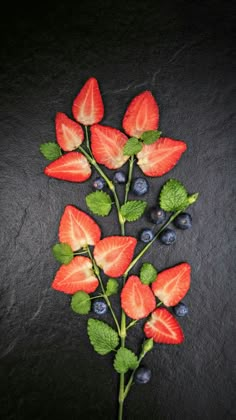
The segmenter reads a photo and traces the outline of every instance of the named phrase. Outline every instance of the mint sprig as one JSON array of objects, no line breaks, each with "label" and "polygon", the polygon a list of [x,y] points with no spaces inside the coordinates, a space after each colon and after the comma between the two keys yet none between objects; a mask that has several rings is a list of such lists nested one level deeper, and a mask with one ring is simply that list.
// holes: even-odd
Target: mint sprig
[{"label": "mint sprig", "polygon": [[119,285],[118,281],[116,279],[110,278],[107,283],[106,288],[106,296],[110,296],[118,293]]},{"label": "mint sprig", "polygon": [[74,256],[73,250],[72,249],[70,245],[65,243],[59,243],[55,245],[54,245],[52,249],[53,254],[56,260],[63,264],[69,264],[72,260]]},{"label": "mint sprig", "polygon": [[72,296],[71,305],[72,310],[76,313],[83,315],[88,314],[91,308],[91,300],[89,294],[83,291],[78,291]]},{"label": "mint sprig", "polygon": [[141,268],[140,273],[140,279],[143,284],[148,285],[152,283],[156,280],[157,275],[157,271],[155,267],[150,263],[144,263]]},{"label": "mint sprig", "polygon": [[123,154],[126,155],[131,156],[136,154],[141,151],[142,147],[142,144],[139,140],[139,139],[135,137],[131,137],[127,142],[124,147],[123,150]]},{"label": "mint sprig", "polygon": [[149,145],[155,143],[160,137],[162,133],[161,131],[155,130],[149,130],[141,134],[141,140],[142,140],[144,144]]},{"label": "mint sprig", "polygon": [[106,216],[110,213],[112,205],[112,202],[110,196],[105,192],[101,191],[97,191],[91,193],[86,196],[86,203],[89,209],[95,214],[101,216]]},{"label": "mint sprig", "polygon": [[161,191],[160,196],[160,207],[164,210],[168,212],[173,212],[185,209],[188,205],[188,194],[186,189],[183,184],[179,181],[175,179],[170,179],[170,180],[166,182]]},{"label": "mint sprig", "polygon": [[130,369],[135,370],[138,366],[138,359],[136,355],[130,350],[124,347],[120,347],[122,348],[119,348],[116,354],[114,362],[114,367],[116,371],[120,374],[125,373]]},{"label": "mint sprig", "polygon": [[93,319],[88,319],[88,325],[87,330],[90,341],[95,351],[101,355],[104,355],[116,349],[119,343],[119,337],[116,331],[107,324],[102,321],[97,320]]},{"label": "mint sprig", "polygon": [[62,155],[61,150],[58,144],[54,142],[47,142],[49,143],[44,143],[40,145],[40,151],[44,157],[48,160],[52,161],[57,159],[58,158]]},{"label": "mint sprig", "polygon": [[135,221],[140,218],[143,214],[147,205],[147,202],[140,200],[132,200],[134,201],[129,201],[123,205],[121,207],[121,214],[126,221],[130,222]]}]

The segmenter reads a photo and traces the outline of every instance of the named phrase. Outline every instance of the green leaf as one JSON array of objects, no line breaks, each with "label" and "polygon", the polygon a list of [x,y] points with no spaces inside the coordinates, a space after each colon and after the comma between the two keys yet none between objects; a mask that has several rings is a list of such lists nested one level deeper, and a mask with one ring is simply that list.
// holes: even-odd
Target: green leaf
[{"label": "green leaf", "polygon": [[63,264],[69,264],[72,260],[74,256],[71,246],[65,243],[59,243],[55,245],[54,245],[52,249],[53,254],[56,260]]},{"label": "green leaf", "polygon": [[141,138],[146,145],[149,145],[155,143],[156,140],[159,139],[162,133],[161,131],[155,130],[149,130],[143,133],[142,132]]},{"label": "green leaf", "polygon": [[154,343],[153,338],[148,338],[150,339],[146,339],[143,344],[142,347],[142,351],[143,357],[147,352],[151,351],[154,345]]},{"label": "green leaf", "polygon": [[61,150],[58,144],[54,142],[47,142],[49,143],[44,143],[40,145],[40,151],[44,157],[48,160],[52,161],[57,159],[58,158],[62,155]]},{"label": "green leaf", "polygon": [[97,192],[93,192],[86,196],[86,203],[88,207],[93,213],[98,215],[101,216],[106,216],[110,213],[111,209],[112,203],[110,196],[105,192],[101,191],[95,191]]},{"label": "green leaf", "polygon": [[134,155],[141,151],[142,147],[142,143],[135,137],[131,137],[127,142],[125,145],[123,149],[123,154],[129,156]]},{"label": "green leaf", "polygon": [[134,201],[129,201],[125,204],[121,206],[121,214],[125,220],[129,221],[130,222],[134,221],[140,218],[143,214],[147,205],[147,202],[139,200],[132,200]]},{"label": "green leaf", "polygon": [[72,296],[71,305],[72,310],[77,313],[83,315],[88,314],[91,308],[91,302],[90,297],[86,292],[82,291],[78,291]]},{"label": "green leaf", "polygon": [[190,205],[194,203],[198,200],[199,194],[200,193],[196,193],[188,196],[188,204]]},{"label": "green leaf", "polygon": [[141,268],[140,273],[140,279],[143,284],[148,285],[155,281],[155,280],[157,276],[157,271],[155,267],[150,263],[144,263]]},{"label": "green leaf", "polygon": [[119,288],[119,284],[117,280],[112,278],[110,278],[107,283],[106,288],[106,295],[109,296],[113,295],[117,293]]},{"label": "green leaf", "polygon": [[188,194],[186,189],[183,185],[182,183],[175,179],[170,179],[162,188],[160,195],[160,207],[164,210],[170,212],[178,211],[184,209],[189,205],[188,200]]},{"label": "green leaf", "polygon": [[96,352],[102,355],[104,355],[114,350],[118,346],[119,342],[119,337],[116,331],[109,326],[105,323],[101,321],[93,319],[88,319],[88,326],[87,330],[90,341]]},{"label": "green leaf", "polygon": [[122,347],[120,348],[119,348],[116,354],[114,362],[114,366],[115,370],[119,373],[125,373],[130,369],[135,370],[138,366],[138,360],[136,355],[130,350],[126,348]]}]

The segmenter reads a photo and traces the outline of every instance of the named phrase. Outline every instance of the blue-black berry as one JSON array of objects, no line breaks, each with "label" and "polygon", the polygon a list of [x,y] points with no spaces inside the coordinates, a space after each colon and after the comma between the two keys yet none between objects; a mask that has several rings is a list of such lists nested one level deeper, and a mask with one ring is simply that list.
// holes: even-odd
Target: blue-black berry
[{"label": "blue-black berry", "polygon": [[106,303],[102,300],[95,300],[97,301],[93,302],[92,308],[94,313],[96,313],[98,315],[102,315],[106,313],[108,309],[108,307]]},{"label": "blue-black berry", "polygon": [[99,177],[98,177],[94,180],[93,185],[93,187],[97,190],[101,190],[105,187],[106,183],[103,178]]},{"label": "blue-black berry", "polygon": [[146,179],[141,177],[139,177],[135,179],[132,184],[132,189],[131,189],[134,194],[138,196],[141,196],[147,193],[149,189],[149,185]]},{"label": "blue-black berry", "polygon": [[125,184],[127,179],[126,174],[122,171],[118,171],[116,172],[115,173],[113,179],[114,183],[121,184]]},{"label": "blue-black berry", "polygon": [[174,230],[167,228],[161,233],[159,238],[161,242],[162,243],[166,245],[170,245],[176,241],[176,232]]},{"label": "blue-black berry", "polygon": [[134,375],[134,382],[137,384],[145,384],[149,382],[151,378],[151,370],[148,368],[145,367],[141,367],[137,369]]},{"label": "blue-black berry", "polygon": [[154,237],[154,235],[152,231],[153,230],[151,230],[147,228],[145,229],[143,229],[140,234],[140,240],[145,243],[147,243],[151,241]]},{"label": "blue-black berry", "polygon": [[174,225],[178,228],[184,230],[188,229],[192,227],[192,218],[190,214],[188,213],[181,213],[176,217],[174,221]]},{"label": "blue-black berry", "polygon": [[151,222],[157,224],[157,225],[163,223],[166,219],[166,212],[162,209],[159,207],[152,207],[149,211],[149,218]]},{"label": "blue-black berry", "polygon": [[178,303],[175,307],[174,305],[173,310],[176,316],[181,317],[183,317],[188,314],[188,308],[185,303],[182,302]]}]

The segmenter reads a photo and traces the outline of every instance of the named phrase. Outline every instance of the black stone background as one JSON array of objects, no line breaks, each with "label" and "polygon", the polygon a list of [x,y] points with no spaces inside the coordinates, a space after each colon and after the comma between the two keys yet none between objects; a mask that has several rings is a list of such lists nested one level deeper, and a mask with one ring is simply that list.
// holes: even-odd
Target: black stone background
[{"label": "black stone background", "polygon": [[[56,112],[61,111],[71,116],[71,103],[84,83],[91,75],[99,79],[106,111],[103,123],[120,129],[122,117],[131,98],[145,89],[151,89],[160,106],[160,127],[164,135],[187,141],[188,149],[176,168],[162,178],[149,179],[151,188],[146,197],[150,204],[155,204],[160,187],[171,176],[183,181],[190,192],[200,191],[200,199],[191,209],[193,227],[191,231],[177,232],[178,240],[172,247],[155,245],[142,261],[154,262],[159,270],[187,260],[192,266],[192,287],[184,300],[189,306],[189,316],[180,321],[187,339],[182,346],[157,345],[146,359],[146,365],[152,366],[153,376],[149,385],[133,387],[125,406],[125,420],[141,420],[145,417],[151,420],[226,420],[235,418],[235,277],[234,272],[235,264],[233,226],[235,208],[233,204],[235,179],[233,175],[234,151],[233,113],[234,109],[233,28],[234,18],[232,1],[213,1],[195,2],[179,0],[174,2],[163,1],[151,2],[78,2],[76,7],[69,4],[52,6],[28,6],[8,4],[8,12],[1,11],[1,89],[0,187],[1,195],[1,320],[0,367],[1,371],[0,418],[4,420],[89,419],[116,419],[118,381],[112,367],[112,357],[95,355],[89,343],[86,332],[86,318],[76,316],[69,308],[70,297],[50,289],[52,279],[59,266],[52,256],[51,247],[56,242],[59,221],[65,205],[73,204],[86,211],[85,196],[91,189],[92,179],[84,184],[74,184],[47,178],[43,173],[46,162],[39,152],[39,144],[55,139],[54,120]],[[107,219],[96,218],[106,236],[119,232],[114,210]],[[128,346],[137,350],[141,342],[142,332],[140,327],[131,331]],[[137,235],[141,226],[151,226],[146,219],[127,225],[127,233]]]}]

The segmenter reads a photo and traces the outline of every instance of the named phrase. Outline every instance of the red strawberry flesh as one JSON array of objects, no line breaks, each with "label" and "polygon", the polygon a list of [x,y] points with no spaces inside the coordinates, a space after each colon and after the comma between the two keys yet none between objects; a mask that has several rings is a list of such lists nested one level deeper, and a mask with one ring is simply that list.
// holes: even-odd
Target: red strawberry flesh
[{"label": "red strawberry flesh", "polygon": [[154,296],[149,286],[141,283],[139,277],[133,275],[129,277],[125,285],[122,290],[121,295],[121,304],[122,308],[129,317],[133,319],[140,319],[148,316],[154,309],[156,305],[156,301]]},{"label": "red strawberry flesh", "polygon": [[73,103],[72,112],[75,120],[87,126],[92,125],[101,121],[103,117],[104,113],[104,107],[98,83],[95,78],[90,78],[84,85],[75,99]]},{"label": "red strawberry flesh", "polygon": [[135,247],[137,243],[136,238],[127,236],[111,236],[103,239],[96,244],[94,250],[94,257],[98,266],[103,269],[104,273],[112,277],[118,277],[124,274],[129,265],[132,260],[134,252]]},{"label": "red strawberry flesh", "polygon": [[44,170],[44,172],[47,176],[67,181],[74,182],[81,182],[85,181],[90,177],[91,173],[91,168],[87,160],[81,153],[77,152],[71,152],[62,156],[49,164]]},{"label": "red strawberry flesh", "polygon": [[155,295],[167,306],[174,306],[178,304],[184,297],[188,291],[190,287],[190,283],[191,279],[190,277],[191,273],[191,266],[187,263],[181,263],[181,264],[165,270],[158,274],[156,280],[152,284],[152,289]]},{"label": "red strawberry flesh", "polygon": [[74,252],[75,251],[88,245],[95,245],[100,239],[101,235],[101,231],[99,227],[95,221],[88,215],[82,211],[74,207],[75,206],[67,205],[60,221],[59,232],[59,236],[60,242],[69,244]]},{"label": "red strawberry flesh", "polygon": [[52,284],[52,288],[69,294],[73,294],[78,291],[83,291],[89,293],[94,292],[98,286],[99,283],[93,272],[92,267],[92,263],[90,259],[86,257],[81,256],[77,256],[67,265],[62,265],[57,272],[54,280]]},{"label": "red strawberry flesh", "polygon": [[157,308],[152,314],[150,320],[145,323],[144,328],[144,332],[147,338],[153,338],[154,341],[158,343],[171,344],[179,344],[184,341],[184,337],[183,332],[179,324],[172,314],[171,314],[164,308]]},{"label": "red strawberry flesh", "polygon": [[62,113],[57,113],[55,122],[56,124],[56,133],[57,141],[60,147],[65,151],[72,151],[80,146],[84,138],[84,135],[82,127],[77,123],[66,116],[66,114]]}]

